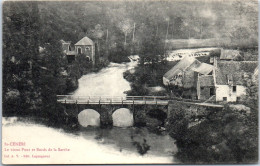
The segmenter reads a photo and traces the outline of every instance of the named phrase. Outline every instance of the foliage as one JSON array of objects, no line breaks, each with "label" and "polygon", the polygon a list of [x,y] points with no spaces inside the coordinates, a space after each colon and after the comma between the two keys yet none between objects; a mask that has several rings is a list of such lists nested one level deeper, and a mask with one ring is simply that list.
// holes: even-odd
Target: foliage
[{"label": "foliage", "polygon": [[[187,125],[187,121],[190,121],[183,112],[187,111],[187,107],[179,106],[179,111],[175,113],[175,115],[170,118],[168,126],[178,126],[176,127],[171,127],[170,132],[171,136],[176,139],[176,142],[179,150],[176,157],[185,163],[209,164],[224,163],[254,163],[258,161],[258,126],[257,128],[258,120],[258,113],[257,108],[252,107],[250,111],[242,109],[239,110],[227,105],[223,110],[216,110],[208,108],[209,113],[201,123],[188,129]],[[246,108],[245,106],[240,108]]]},{"label": "foliage", "polygon": [[[149,87],[160,86],[164,86],[162,80],[163,76],[170,68],[176,64],[176,62],[169,62],[161,61],[163,62],[152,63],[154,64],[138,65],[134,70],[134,72],[128,71],[127,70],[124,74],[124,78],[130,82],[131,84],[131,90],[126,93],[129,95],[154,95],[154,93],[151,93],[148,89]],[[163,94],[159,93],[161,95],[168,95],[164,91]]]},{"label": "foliage", "polygon": [[[53,10],[49,13],[44,13],[45,9],[40,9],[44,11],[39,15],[38,8],[39,2],[5,2],[4,8],[3,41],[3,71],[4,69],[3,78],[4,82],[3,83],[3,116],[36,116],[46,118],[49,123],[57,122],[63,118],[62,114],[60,114],[63,109],[60,105],[57,105],[57,95],[66,94],[76,89],[78,85],[77,80],[84,74],[95,71],[108,65],[107,59],[100,59],[95,67],[91,62],[88,62],[85,56],[79,54],[73,64],[68,65],[66,57],[62,51],[60,40],[61,39],[60,32],[55,30],[56,24],[48,19],[55,19],[55,10]],[[39,46],[42,46],[43,50],[39,54]],[[49,18],[47,19],[43,18],[43,15]]]},{"label": "foliage", "polygon": [[[42,103],[41,99],[39,97],[41,94],[40,89],[38,85],[39,83],[37,79],[39,72],[39,65],[37,64],[38,52],[38,31],[39,25],[37,4],[34,2],[22,3],[24,2],[10,2],[5,6],[8,10],[3,11],[5,16],[3,19],[4,22],[3,27],[4,32],[3,37],[3,104],[4,102],[3,108],[6,109],[13,109],[17,111],[18,109],[25,110],[25,114],[35,109],[39,109],[39,108]],[[8,97],[11,91],[15,91],[20,94],[17,96],[17,102],[12,102],[14,103],[8,101],[9,97]]]},{"label": "foliage", "polygon": [[130,50],[126,48],[126,47],[121,44],[116,47],[118,48],[113,48],[111,49],[109,54],[108,59],[111,62],[117,63],[124,62],[130,62],[130,61],[128,57],[130,54]]},{"label": "foliage", "polygon": [[240,53],[242,57],[242,60],[247,61],[258,61],[258,49],[256,48],[244,48]]},{"label": "foliage", "polygon": [[164,51],[162,39],[154,35],[147,35],[147,36],[143,38],[143,41],[141,45],[140,52],[140,64],[143,65],[146,63],[153,66],[154,65],[160,61],[163,61],[164,59]]},{"label": "foliage", "polygon": [[220,57],[221,53],[221,49],[215,49],[211,51],[210,50],[209,56],[212,57],[217,56],[215,57]]},{"label": "foliage", "polygon": [[54,34],[58,34],[58,39],[62,39],[75,43],[81,38],[87,35],[94,39],[98,44],[98,53],[100,56],[107,55],[113,47],[115,54],[120,54],[121,45],[130,50],[130,53],[143,54],[140,51],[147,39],[151,36],[155,36],[161,39],[162,45],[167,36],[167,40],[176,39],[216,39],[221,42],[216,42],[216,46],[233,46],[231,47],[257,46],[257,16],[258,12],[256,2],[232,1],[221,2],[215,1],[208,1],[203,4],[201,2],[191,1],[180,2],[172,1],[143,2],[137,1],[132,2],[128,1],[112,2],[74,2],[39,2],[40,15],[43,28],[40,30],[46,35],[41,37],[40,41],[41,45],[47,42]]}]

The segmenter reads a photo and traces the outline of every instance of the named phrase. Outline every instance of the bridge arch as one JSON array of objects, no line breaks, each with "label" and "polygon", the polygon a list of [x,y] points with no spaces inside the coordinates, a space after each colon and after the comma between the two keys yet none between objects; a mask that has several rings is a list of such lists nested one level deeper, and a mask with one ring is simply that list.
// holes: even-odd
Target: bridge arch
[{"label": "bridge arch", "polygon": [[150,110],[146,112],[146,115],[150,118],[156,119],[161,122],[162,126],[163,126],[167,117],[167,113],[161,109],[157,108],[153,109],[150,109]]},{"label": "bridge arch", "polygon": [[130,109],[126,108],[119,108],[115,110],[112,114],[112,116],[113,126],[120,127],[129,127],[134,125],[134,117],[133,113]]},{"label": "bridge arch", "polygon": [[96,110],[92,109],[85,109],[81,111],[80,111],[78,115],[78,121],[80,125],[84,127],[91,126],[100,126],[100,115]]}]

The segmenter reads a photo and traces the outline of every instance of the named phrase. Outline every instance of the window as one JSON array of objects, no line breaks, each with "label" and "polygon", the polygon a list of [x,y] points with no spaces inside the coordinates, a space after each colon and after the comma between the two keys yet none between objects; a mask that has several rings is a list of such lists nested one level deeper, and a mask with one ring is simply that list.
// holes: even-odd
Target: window
[{"label": "window", "polygon": [[210,57],[210,63],[213,63],[214,62],[213,57]]},{"label": "window", "polygon": [[85,47],[86,51],[90,50],[90,47],[86,47],[86,49]]},{"label": "window", "polygon": [[237,101],[240,101],[242,99],[239,97],[237,97]]},{"label": "window", "polygon": [[210,96],[213,96],[215,94],[214,89],[215,88],[210,88]]},{"label": "window", "polygon": [[236,92],[236,86],[233,86],[233,92]]},{"label": "window", "polygon": [[201,90],[204,90],[204,87],[201,87]]},{"label": "window", "polygon": [[86,56],[87,61],[89,62],[90,61],[90,57],[88,56]]},{"label": "window", "polygon": [[82,54],[82,51],[80,47],[78,49],[78,54]]},{"label": "window", "polygon": [[227,97],[223,97],[223,101],[227,101]]}]

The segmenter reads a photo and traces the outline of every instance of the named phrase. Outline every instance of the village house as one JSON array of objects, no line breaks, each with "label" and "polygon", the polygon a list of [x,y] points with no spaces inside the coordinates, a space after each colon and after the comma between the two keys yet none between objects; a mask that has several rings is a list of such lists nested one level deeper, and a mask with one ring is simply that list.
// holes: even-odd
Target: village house
[{"label": "village house", "polygon": [[66,53],[70,51],[72,51],[71,45],[71,41],[67,41],[61,40],[62,45],[62,49],[64,53]]},{"label": "village house", "polygon": [[95,45],[93,41],[89,38],[86,36],[80,40],[76,43],[74,49],[71,45],[71,43],[72,42],[68,41],[61,40],[63,52],[64,52],[67,58],[69,63],[70,63],[75,60],[76,56],[79,55],[85,55],[88,61],[91,61],[94,65],[95,61]]},{"label": "village house", "polygon": [[215,78],[214,85],[215,83],[216,93],[216,101],[222,101],[233,102],[240,101],[244,96],[245,98],[247,87],[247,81],[251,81],[254,72],[258,65],[258,61],[219,61],[218,63],[218,67],[214,72]]},{"label": "village house", "polygon": [[258,63],[257,61],[233,61],[236,57],[240,56],[239,51],[235,50],[227,50],[221,49],[220,53],[211,55],[209,64],[200,62],[200,61],[192,57],[185,57],[163,76],[163,84],[166,86],[172,85],[185,88],[191,88],[196,87],[197,99],[204,100],[213,99],[218,102],[224,101],[225,102],[235,102],[241,100],[246,95],[248,80],[250,84],[250,80],[254,81],[257,79],[253,77],[258,71],[257,67]]},{"label": "village house", "polygon": [[215,95],[215,88],[213,75],[199,75],[198,77],[197,84],[197,88],[196,86],[197,92],[197,98],[200,100],[206,100]]},{"label": "village house", "polygon": [[234,60],[240,56],[241,56],[239,51],[238,50],[234,50],[224,49],[222,47],[221,51],[220,58],[218,59],[223,60],[229,61]]},{"label": "village house", "polygon": [[198,75],[211,75],[214,67],[213,65],[208,64],[200,62],[200,61],[193,57],[186,57],[183,59],[178,63],[170,70],[166,73],[164,74],[163,79],[163,83],[165,86],[172,85],[187,88],[196,87],[196,84]]},{"label": "village house", "polygon": [[93,62],[94,64],[95,60],[95,47],[94,43],[91,39],[86,36],[86,37],[83,38],[75,44],[75,48],[76,52],[77,55],[82,54],[86,55],[86,56],[88,60]]}]

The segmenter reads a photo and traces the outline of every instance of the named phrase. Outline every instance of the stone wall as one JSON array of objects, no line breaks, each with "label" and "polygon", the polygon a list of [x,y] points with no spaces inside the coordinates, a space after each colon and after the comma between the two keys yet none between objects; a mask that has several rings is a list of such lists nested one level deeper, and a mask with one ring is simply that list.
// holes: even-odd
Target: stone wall
[{"label": "stone wall", "polygon": [[[168,112],[168,108],[167,106],[145,105],[128,105],[124,104],[112,105],[92,105],[70,104],[62,107],[64,107],[64,114],[69,118],[78,118],[78,114],[82,111],[86,109],[92,109],[96,111],[100,114],[100,123],[101,127],[105,127],[112,126],[113,124],[112,114],[117,110],[121,108],[125,108],[131,110],[129,111],[133,113],[134,125],[135,126],[149,126],[153,128],[164,125],[165,119],[164,121],[164,116],[166,119]],[[151,116],[153,115],[158,115],[158,118]],[[160,114],[164,114],[161,117]]]},{"label": "stone wall", "polygon": [[181,101],[170,101],[168,107],[168,120],[173,119],[174,119],[178,116],[182,116],[183,118],[187,119],[189,123],[195,121],[199,120],[206,117],[208,115],[214,111],[220,110],[223,108],[218,108],[210,106],[195,105],[195,104],[183,102]]}]

